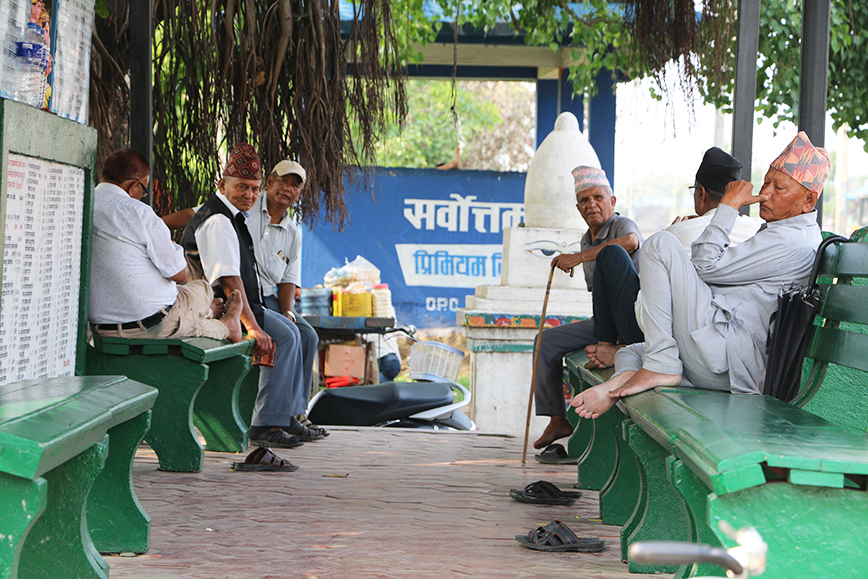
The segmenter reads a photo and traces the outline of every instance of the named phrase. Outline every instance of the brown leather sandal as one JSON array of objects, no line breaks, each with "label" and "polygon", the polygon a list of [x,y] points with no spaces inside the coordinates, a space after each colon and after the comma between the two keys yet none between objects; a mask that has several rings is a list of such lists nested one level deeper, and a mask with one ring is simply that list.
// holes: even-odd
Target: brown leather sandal
[{"label": "brown leather sandal", "polygon": [[233,462],[231,469],[237,471],[247,471],[251,472],[258,471],[291,472],[297,470],[298,466],[293,464],[289,461],[278,457],[269,448],[260,447],[251,452],[246,458],[244,462]]}]

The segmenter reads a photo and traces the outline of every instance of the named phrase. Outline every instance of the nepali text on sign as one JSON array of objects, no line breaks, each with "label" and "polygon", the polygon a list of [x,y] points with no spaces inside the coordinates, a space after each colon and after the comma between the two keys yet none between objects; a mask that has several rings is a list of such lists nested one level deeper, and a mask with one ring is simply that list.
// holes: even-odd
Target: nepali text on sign
[{"label": "nepali text on sign", "polygon": [[404,217],[418,230],[424,229],[430,231],[441,228],[451,232],[468,232],[471,219],[475,231],[481,233],[499,233],[505,228],[517,226],[524,218],[524,204],[518,203],[477,202],[474,195],[463,196],[453,193],[448,196],[453,200],[423,199],[405,199]]}]

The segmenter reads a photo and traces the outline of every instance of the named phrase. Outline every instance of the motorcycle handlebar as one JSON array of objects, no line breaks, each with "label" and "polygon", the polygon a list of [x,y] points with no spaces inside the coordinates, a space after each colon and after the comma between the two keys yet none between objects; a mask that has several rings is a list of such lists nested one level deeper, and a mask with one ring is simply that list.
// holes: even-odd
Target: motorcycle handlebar
[{"label": "motorcycle handlebar", "polygon": [[724,549],[691,543],[677,542],[637,542],[630,546],[628,553],[629,558],[639,563],[668,565],[675,564],[687,564],[701,562],[714,564],[731,571],[737,575],[741,575],[744,571],[743,565]]}]

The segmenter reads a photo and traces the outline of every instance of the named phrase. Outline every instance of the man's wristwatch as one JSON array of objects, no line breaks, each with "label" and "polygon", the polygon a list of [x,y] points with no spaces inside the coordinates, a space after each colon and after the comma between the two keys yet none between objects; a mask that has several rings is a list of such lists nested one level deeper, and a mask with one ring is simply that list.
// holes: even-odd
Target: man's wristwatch
[{"label": "man's wristwatch", "polygon": [[294,322],[297,322],[296,317],[293,311],[289,310],[286,311],[282,313],[282,315],[290,319]]}]

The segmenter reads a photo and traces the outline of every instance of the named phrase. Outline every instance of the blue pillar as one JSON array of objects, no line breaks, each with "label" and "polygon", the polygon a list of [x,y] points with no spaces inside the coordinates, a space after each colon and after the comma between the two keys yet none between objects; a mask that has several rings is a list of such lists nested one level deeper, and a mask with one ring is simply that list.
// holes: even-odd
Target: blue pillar
[{"label": "blue pillar", "polygon": [[538,148],[547,135],[553,130],[555,121],[557,117],[559,108],[558,101],[559,81],[556,79],[537,79],[536,118],[536,148]]},{"label": "blue pillar", "polygon": [[602,69],[597,76],[598,93],[589,101],[589,141],[597,154],[602,167],[614,188],[615,182],[614,163],[615,141],[616,104],[612,74],[609,69]]},{"label": "blue pillar", "polygon": [[568,77],[568,69],[561,69],[561,87],[560,112],[570,112],[574,114],[578,121],[580,131],[584,131],[584,95],[580,94],[573,94],[573,86]]}]

